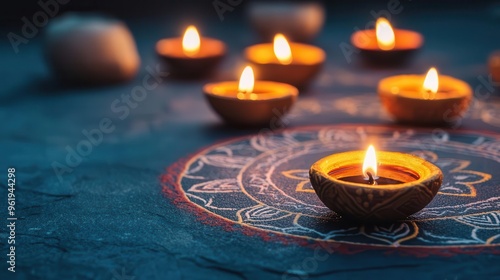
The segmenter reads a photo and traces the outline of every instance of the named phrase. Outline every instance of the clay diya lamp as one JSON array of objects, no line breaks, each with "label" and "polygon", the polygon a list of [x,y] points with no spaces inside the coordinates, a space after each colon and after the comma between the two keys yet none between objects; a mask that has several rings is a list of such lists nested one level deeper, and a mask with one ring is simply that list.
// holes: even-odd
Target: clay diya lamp
[{"label": "clay diya lamp", "polygon": [[351,43],[360,51],[360,55],[364,62],[370,65],[379,66],[394,66],[407,63],[416,51],[420,49],[423,44],[423,36],[419,33],[411,30],[393,29],[388,20],[384,18],[378,18],[375,29],[361,30],[354,33],[351,37]]},{"label": "clay diya lamp", "polygon": [[280,121],[296,101],[298,94],[298,89],[290,85],[278,82],[254,80],[254,74],[251,67],[247,66],[242,73],[239,82],[235,81],[230,81],[206,84],[202,90],[209,103],[215,112],[228,123],[235,125],[248,126],[253,126],[270,125]]},{"label": "clay diya lamp", "polygon": [[472,88],[465,82],[452,77],[443,75],[439,76],[435,68],[431,68],[426,75],[401,75],[389,77],[381,80],[378,86],[378,94],[383,105],[389,114],[397,121],[405,123],[424,125],[436,125],[453,124],[463,117],[468,108],[472,98]]},{"label": "clay diya lamp", "polygon": [[300,87],[306,86],[317,74],[321,69],[326,57],[325,52],[320,48],[310,45],[298,43],[289,43],[283,34],[276,34],[273,43],[266,43],[254,45],[246,48],[243,55],[256,71],[256,75],[258,79],[276,81],[285,83]]},{"label": "clay diya lamp", "polygon": [[226,46],[222,41],[211,38],[204,37],[200,37],[197,29],[193,26],[189,26],[186,30],[182,38],[169,38],[158,41],[156,45],[156,52],[161,59],[166,65],[171,75],[178,78],[196,78],[208,75],[213,72],[220,63],[226,52]]},{"label": "clay diya lamp", "polygon": [[376,152],[371,145],[367,152],[361,151],[353,151],[330,155],[314,163],[310,169],[310,177],[311,183],[320,200],[330,209],[345,218],[368,222],[386,222],[404,219],[424,208],[436,195],[442,183],[443,177],[441,169],[421,158],[408,154],[396,152]]}]

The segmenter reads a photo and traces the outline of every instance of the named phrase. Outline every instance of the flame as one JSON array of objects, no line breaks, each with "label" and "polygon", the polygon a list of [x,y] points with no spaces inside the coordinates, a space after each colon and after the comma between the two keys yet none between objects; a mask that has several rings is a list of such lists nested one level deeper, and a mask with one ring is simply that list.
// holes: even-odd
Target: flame
[{"label": "flame", "polygon": [[376,34],[378,46],[381,50],[391,50],[394,48],[395,44],[395,35],[393,30],[388,20],[384,18],[378,18],[376,22]]},{"label": "flame", "polygon": [[198,32],[196,28],[192,25],[190,25],[186,30],[184,34],[182,42],[182,46],[184,54],[191,57],[195,55],[199,52],[200,48],[200,37]]},{"label": "flame", "polygon": [[375,150],[373,146],[374,145],[370,145],[367,150],[364,160],[362,170],[363,174],[365,178],[369,178],[368,173],[369,172],[375,179],[377,176],[377,162]]},{"label": "flame", "polygon": [[439,82],[438,73],[436,69],[437,68],[431,67],[433,68],[430,68],[426,75],[423,85],[423,89],[425,93],[424,97],[429,98],[429,94],[432,94],[433,97],[437,92],[439,87]]},{"label": "flame", "polygon": [[273,49],[274,47],[274,53],[277,58],[281,64],[289,65],[292,61],[292,57],[290,45],[284,35],[280,33],[279,33],[275,35],[274,40]]},{"label": "flame", "polygon": [[242,98],[248,94],[252,94],[252,93],[254,89],[254,73],[252,67],[248,66],[246,66],[242,73],[240,77],[238,89],[238,98]]}]

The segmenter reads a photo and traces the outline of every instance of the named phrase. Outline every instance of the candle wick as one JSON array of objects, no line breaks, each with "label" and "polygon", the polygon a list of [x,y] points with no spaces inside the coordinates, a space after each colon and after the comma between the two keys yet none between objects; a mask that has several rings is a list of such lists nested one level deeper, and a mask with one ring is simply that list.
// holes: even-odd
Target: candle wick
[{"label": "candle wick", "polygon": [[437,93],[432,92],[430,89],[424,89],[423,95],[425,99],[433,99],[431,100],[435,99]]},{"label": "candle wick", "polygon": [[373,176],[370,172],[366,172],[368,176],[368,183],[371,185],[376,185],[376,181],[375,181]]}]

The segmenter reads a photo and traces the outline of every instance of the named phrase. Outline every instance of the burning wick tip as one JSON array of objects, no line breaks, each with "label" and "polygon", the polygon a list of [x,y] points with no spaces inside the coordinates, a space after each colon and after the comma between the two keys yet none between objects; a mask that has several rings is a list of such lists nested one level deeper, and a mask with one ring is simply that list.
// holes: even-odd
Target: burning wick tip
[{"label": "burning wick tip", "polygon": [[370,172],[366,172],[368,176],[368,183],[371,185],[376,185],[376,181],[375,181],[373,176]]}]

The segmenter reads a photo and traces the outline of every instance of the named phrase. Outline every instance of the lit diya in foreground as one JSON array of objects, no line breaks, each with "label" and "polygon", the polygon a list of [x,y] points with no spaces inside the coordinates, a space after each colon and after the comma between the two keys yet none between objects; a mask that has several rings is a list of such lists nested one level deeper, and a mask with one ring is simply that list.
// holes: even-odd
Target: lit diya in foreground
[{"label": "lit diya in foreground", "polygon": [[388,20],[384,18],[377,19],[375,29],[367,30],[361,30],[354,33],[351,37],[351,42],[356,48],[360,50],[360,54],[365,61],[371,64],[379,66],[403,64],[408,61],[411,56],[423,45],[423,36],[419,33],[410,30],[394,29],[392,27]]},{"label": "lit diya in foreground", "polygon": [[244,52],[245,58],[255,69],[259,79],[275,81],[287,83],[299,87],[306,86],[321,69],[326,57],[325,52],[320,48],[310,45],[298,43],[289,43],[283,34],[276,34],[273,43],[266,43],[254,45],[246,48]]},{"label": "lit diya in foreground", "polygon": [[197,29],[193,26],[189,26],[186,30],[182,38],[173,38],[163,39],[157,42],[156,47],[156,51],[159,56],[168,66],[171,75],[175,77],[188,78],[195,78],[206,75],[212,72],[222,60],[226,52],[226,46],[222,41],[211,38],[204,37],[200,37]]},{"label": "lit diya in foreground", "polygon": [[461,119],[467,110],[472,98],[472,90],[469,85],[465,82],[452,77],[443,75],[439,76],[435,68],[431,68],[425,76],[421,75],[402,75],[389,77],[381,80],[378,86],[378,93],[383,105],[390,115],[396,120],[400,122],[426,125],[433,124],[452,124]]},{"label": "lit diya in foreground", "polygon": [[443,178],[442,172],[439,168],[423,159],[413,155],[396,152],[376,152],[371,144],[366,153],[362,151],[356,151],[334,154],[321,159],[312,165],[309,172],[311,183],[320,200],[329,208],[343,217],[368,222],[393,221],[405,218],[423,209],[436,195],[441,185]]},{"label": "lit diya in foreground", "polygon": [[227,122],[232,124],[249,126],[266,125],[277,125],[296,101],[298,94],[297,88],[287,84],[268,81],[255,81],[253,70],[250,66],[247,66],[242,73],[239,82],[235,81],[220,82],[208,84],[204,86],[203,91],[205,96],[214,110]]}]

